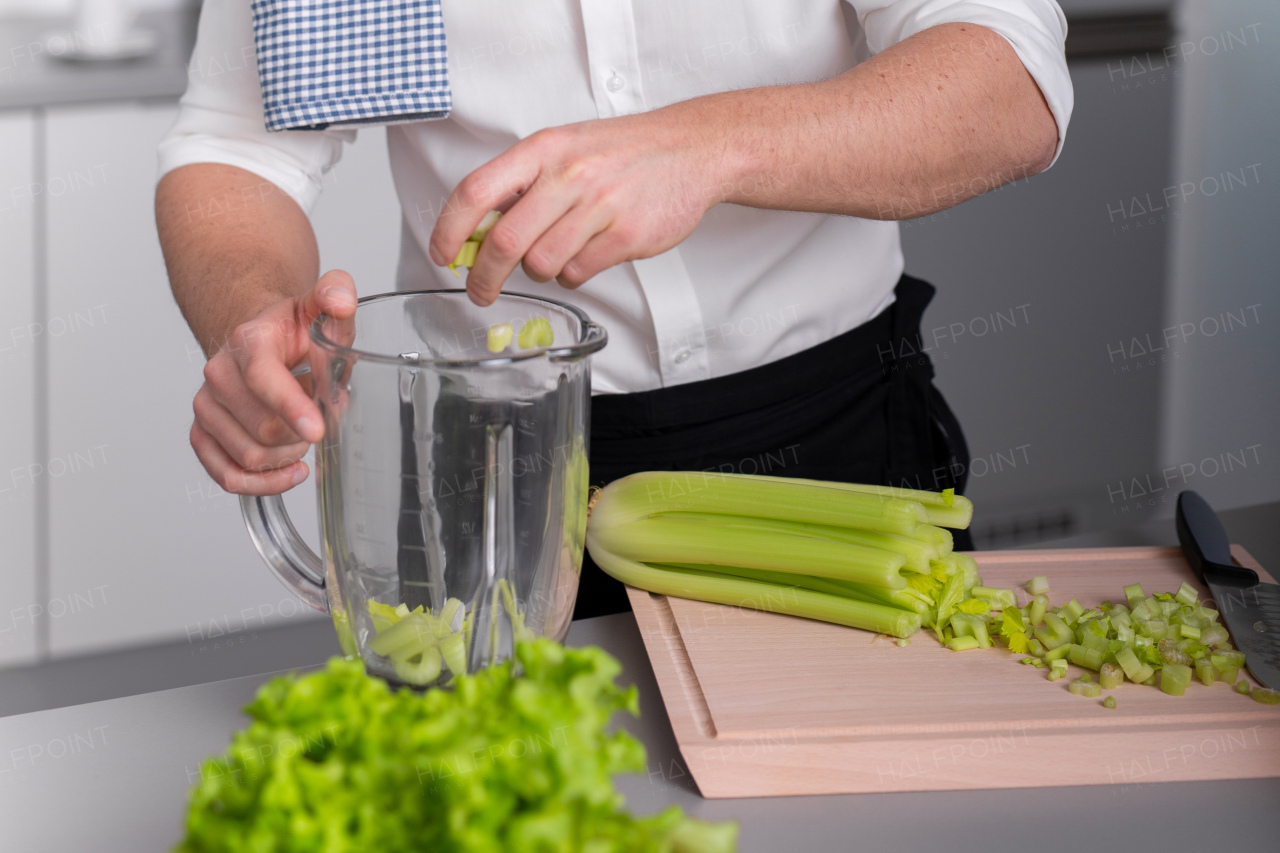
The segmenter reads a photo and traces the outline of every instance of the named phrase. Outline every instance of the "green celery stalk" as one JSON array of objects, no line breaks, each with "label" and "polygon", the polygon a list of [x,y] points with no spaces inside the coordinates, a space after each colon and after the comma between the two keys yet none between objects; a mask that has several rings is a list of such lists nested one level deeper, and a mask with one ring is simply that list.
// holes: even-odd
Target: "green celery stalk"
[{"label": "green celery stalk", "polygon": [[660,594],[809,618],[835,623],[902,638],[909,637],[920,629],[921,620],[918,614],[875,603],[854,600],[796,587],[788,588],[725,574],[670,568],[660,568],[620,556],[597,544],[591,550],[592,557],[600,567],[613,577],[636,588]]},{"label": "green celery stalk", "polygon": [[719,526],[701,522],[676,520],[673,516],[641,519],[627,523],[612,523],[600,517],[600,501],[596,507],[587,531],[588,544],[592,551],[599,548],[638,562],[719,565],[787,572],[845,580],[901,590],[908,585],[899,571],[906,559],[903,554],[823,539],[783,533],[763,527],[753,529],[748,518],[736,526]]},{"label": "green celery stalk", "polygon": [[1125,677],[1122,667],[1120,665],[1111,663],[1105,663],[1101,666],[1099,681],[1103,689],[1113,689],[1119,686],[1123,681]]},{"label": "green celery stalk", "polygon": [[700,564],[664,563],[653,563],[660,568],[672,568],[703,572],[708,571],[747,578],[781,586],[798,586],[818,592],[896,607],[923,615],[929,608],[929,603],[915,591],[908,588],[898,590],[788,572],[778,572],[729,566]]},{"label": "green celery stalk", "polygon": [[772,519],[762,519],[712,513],[677,512],[656,514],[653,518],[664,518],[681,521],[690,521],[718,528],[744,529],[805,536],[883,550],[902,554],[905,559],[903,567],[911,571],[929,573],[931,562],[940,558],[938,547],[918,537],[907,537],[884,532],[801,522]]},{"label": "green celery stalk", "polygon": [[957,636],[946,640],[945,645],[950,649],[954,651],[959,651],[975,649],[981,647],[979,642],[974,636]]},{"label": "green celery stalk", "polygon": [[922,503],[847,489],[844,484],[766,476],[691,472],[642,472],[612,481],[601,491],[588,526],[607,531],[616,526],[661,513],[682,511],[723,514],[860,528],[912,536],[920,524],[929,521]]},{"label": "green celery stalk", "polygon": [[[824,481],[810,481],[797,480],[800,482],[817,483],[826,486],[834,486],[845,490],[894,499],[913,501],[923,505],[928,515],[928,524],[958,529],[967,528],[972,518],[974,504],[967,498],[954,494],[949,498],[942,493],[918,490],[862,484],[840,483],[828,483]],[[764,475],[738,475],[768,479]]]}]

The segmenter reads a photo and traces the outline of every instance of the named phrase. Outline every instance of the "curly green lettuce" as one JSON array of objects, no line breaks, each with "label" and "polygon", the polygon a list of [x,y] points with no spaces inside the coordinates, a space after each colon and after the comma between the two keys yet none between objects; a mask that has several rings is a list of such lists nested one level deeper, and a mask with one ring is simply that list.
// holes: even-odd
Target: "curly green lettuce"
[{"label": "curly green lettuce", "polygon": [[619,662],[598,647],[568,649],[547,639],[521,641],[517,650],[518,667],[510,662],[457,678],[451,689],[391,690],[384,681],[367,675],[359,662],[334,658],[322,672],[276,678],[262,687],[246,711],[252,720],[223,755],[207,759],[191,796],[184,839],[177,853],[453,853],[584,851],[588,853],[726,853],[736,847],[736,824],[709,824],[685,817],[677,806],[651,817],[630,816],[612,782],[613,774],[644,771],[647,761],[642,744],[623,730],[608,731],[608,722],[617,710],[638,714],[637,690],[615,685]]}]

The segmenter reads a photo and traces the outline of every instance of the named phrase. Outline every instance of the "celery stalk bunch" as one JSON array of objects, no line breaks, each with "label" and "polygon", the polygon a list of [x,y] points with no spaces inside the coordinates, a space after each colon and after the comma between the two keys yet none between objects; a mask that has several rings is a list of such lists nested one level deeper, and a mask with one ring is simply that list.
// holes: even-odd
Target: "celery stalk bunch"
[{"label": "celery stalk bunch", "polygon": [[597,564],[616,579],[652,592],[821,620],[907,639],[923,626],[933,628],[941,640],[955,616],[984,613],[991,607],[973,594],[982,584],[971,556],[953,551],[949,528],[965,528],[972,517],[972,502],[955,494],[777,477],[699,472],[644,472],[613,481],[595,496],[587,528],[586,547]]}]

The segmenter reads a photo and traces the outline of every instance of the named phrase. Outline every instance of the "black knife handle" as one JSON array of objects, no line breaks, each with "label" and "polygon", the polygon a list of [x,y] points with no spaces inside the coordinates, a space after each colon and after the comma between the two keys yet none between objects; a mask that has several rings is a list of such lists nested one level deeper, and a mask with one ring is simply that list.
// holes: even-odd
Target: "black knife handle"
[{"label": "black knife handle", "polygon": [[1211,580],[1218,583],[1236,586],[1251,586],[1260,582],[1257,573],[1251,569],[1209,559],[1205,553],[1222,554],[1229,558],[1229,541],[1219,519],[1206,501],[1194,491],[1189,490],[1180,493],[1177,500],[1176,519],[1177,534],[1187,560],[1197,577],[1204,582]]}]

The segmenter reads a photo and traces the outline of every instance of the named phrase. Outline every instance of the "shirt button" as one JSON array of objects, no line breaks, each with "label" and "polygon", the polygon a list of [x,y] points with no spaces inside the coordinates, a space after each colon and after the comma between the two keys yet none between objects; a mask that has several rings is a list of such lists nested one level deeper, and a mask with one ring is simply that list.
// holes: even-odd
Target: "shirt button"
[{"label": "shirt button", "polygon": [[625,79],[615,72],[608,79],[606,82],[607,89],[611,92],[617,92],[624,88],[625,84]]},{"label": "shirt button", "polygon": [[679,365],[685,363],[692,355],[692,351],[686,348],[678,351],[674,354],[673,360],[675,364]]}]

